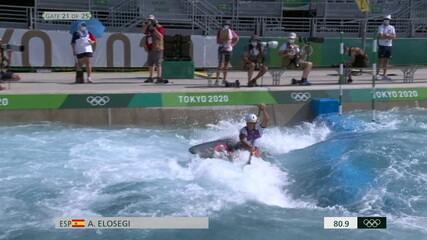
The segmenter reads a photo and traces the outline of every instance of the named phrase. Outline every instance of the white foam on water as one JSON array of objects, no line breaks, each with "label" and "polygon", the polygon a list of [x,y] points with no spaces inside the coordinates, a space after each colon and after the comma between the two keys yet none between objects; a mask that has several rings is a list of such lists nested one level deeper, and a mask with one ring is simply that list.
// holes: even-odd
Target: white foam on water
[{"label": "white foam on water", "polygon": [[388,130],[398,130],[402,128],[415,127],[425,128],[425,122],[422,120],[427,120],[425,117],[426,109],[422,108],[418,108],[408,109],[396,107],[386,111],[377,111],[376,117],[376,121],[374,122],[371,121],[373,115],[368,111],[356,111],[350,114],[346,117],[362,117],[365,121],[365,130],[369,131]]},{"label": "white foam on water", "polygon": [[414,231],[419,231],[423,233],[423,234],[427,234],[427,217],[409,216],[402,216],[396,217],[392,215],[388,215],[387,218],[388,224],[388,228],[393,228],[393,226],[389,226],[393,224],[394,224],[402,228]]},{"label": "white foam on water", "polygon": [[275,166],[259,158],[253,157],[250,165],[245,165],[249,155],[242,154],[244,158],[235,163],[232,163],[217,159],[212,159],[196,160],[192,166],[192,170],[197,179],[207,181],[218,189],[223,189],[223,195],[226,201],[230,201],[242,204],[247,201],[256,201],[268,205],[283,207],[299,207],[298,203],[289,197],[284,190],[287,183],[287,174]]},{"label": "white foam on water", "polygon": [[264,136],[259,140],[259,145],[270,153],[275,154],[283,154],[293,150],[305,148],[312,145],[322,141],[326,139],[332,131],[323,124],[306,123],[290,128],[284,128],[274,127],[270,129],[266,129]]},{"label": "white foam on water", "polygon": [[[324,124],[303,122],[302,124],[292,127],[273,127],[265,129],[263,137],[257,141],[256,145],[260,146],[272,154],[283,154],[296,149],[304,148],[324,140],[325,140],[332,131]],[[245,122],[241,121],[240,122],[234,121],[221,121],[216,125],[208,125],[207,129],[200,130],[196,135],[196,137],[190,140],[190,144],[193,145],[203,142],[211,141],[223,138],[232,138],[238,140],[239,130],[245,126]]]},{"label": "white foam on water", "polygon": [[[250,165],[245,165],[249,154],[243,151],[236,162],[230,162],[217,159],[201,159],[188,153],[188,147],[195,144],[227,137],[238,138],[239,129],[245,125],[242,121],[222,121],[215,125],[210,125],[203,129],[193,129],[189,137],[176,131],[134,129],[136,128],[109,130],[82,128],[63,128],[59,131],[48,131],[38,130],[28,138],[26,128],[38,127],[38,125],[18,126],[19,134],[15,137],[9,136],[14,144],[18,144],[20,140],[26,139],[41,149],[44,145],[47,149],[33,150],[34,158],[23,164],[20,170],[21,177],[0,175],[0,183],[9,184],[13,181],[32,181],[31,176],[46,175],[40,184],[60,190],[57,197],[39,200],[37,207],[44,208],[54,217],[87,216],[100,216],[99,206],[120,206],[116,214],[123,216],[160,216],[164,215],[181,216],[206,216],[250,202],[284,208],[319,208],[312,204],[292,198],[286,189],[290,182],[287,172],[265,159],[253,157]],[[283,154],[296,149],[301,149],[325,140],[330,136],[332,130],[320,123],[303,123],[294,127],[274,127],[266,129],[264,136],[258,143],[261,148],[273,155]],[[372,130],[396,129],[412,119],[399,117],[399,112],[378,113],[380,123],[372,123]],[[376,210],[387,191],[379,187],[367,193],[360,212],[370,212]],[[424,218],[417,216],[391,216],[394,222],[405,227],[417,229],[426,228]],[[408,177],[406,172],[398,170],[394,165],[385,172],[395,179]],[[31,143],[20,149],[24,155],[19,158],[19,152],[13,158],[25,159],[28,154],[26,148],[31,149]],[[116,190],[104,191],[118,185],[129,183],[132,187]],[[61,146],[60,152],[49,153],[50,146]],[[17,222],[12,224],[11,229],[23,229],[22,223]],[[129,203],[119,203],[122,197],[133,197]],[[427,175],[416,175],[420,182],[425,182]],[[337,206],[325,209],[347,211]],[[412,160],[411,164],[416,164],[423,160],[421,155],[418,160]],[[425,123],[414,121],[414,124],[422,128]],[[15,128],[7,126],[7,131],[13,132]],[[27,223],[31,225],[37,224],[35,220]],[[62,155],[60,159],[50,157]]]},{"label": "white foam on water", "polygon": [[[243,152],[239,158],[241,160],[232,164],[214,159],[196,161],[197,164],[192,166],[195,170],[194,174],[199,177],[207,178],[213,183],[219,186],[228,189],[234,200],[242,203],[245,201],[257,201],[269,205],[290,208],[303,208],[307,207],[312,208],[314,204],[293,200],[286,192],[286,186],[288,183],[287,174],[276,166],[260,158],[253,158],[253,163],[242,168],[242,164],[246,164],[248,157],[248,153]],[[286,153],[292,150],[303,148],[324,140],[329,135],[330,131],[326,126],[321,124],[304,123],[300,125],[292,128],[283,128],[275,127],[266,129],[262,138],[255,144],[271,154],[281,154]],[[246,124],[242,121],[238,122],[234,121],[222,121],[215,125],[208,125],[208,128],[196,133],[196,138],[190,140],[190,144],[197,144],[222,138],[238,138],[239,129]]]},{"label": "white foam on water", "polygon": [[[178,214],[200,215],[220,210],[225,207],[242,204],[248,201],[254,201],[268,205],[290,208],[308,208],[310,204],[294,200],[286,194],[287,174],[276,166],[262,159],[253,157],[251,165],[244,166],[249,156],[244,151],[240,157],[241,161],[233,163],[216,159],[199,159],[187,153],[188,142],[194,142],[193,138],[188,140],[179,135],[173,134],[166,135],[156,131],[143,131],[138,134],[128,129],[114,131],[112,134],[92,134],[92,137],[71,147],[69,154],[70,160],[65,164],[65,168],[81,173],[81,184],[70,189],[66,195],[79,197],[63,197],[57,201],[49,201],[48,205],[57,210],[61,210],[63,215],[98,215],[89,207],[100,202],[114,201],[116,195],[109,196],[101,192],[103,188],[125,182],[152,182],[155,186],[157,181],[167,181],[162,192],[159,192],[155,199],[172,205],[172,214]],[[282,131],[278,127],[267,131],[264,137],[272,139],[259,143],[269,151],[281,153],[304,147],[322,140],[326,137],[329,131],[326,127],[318,127],[313,124],[305,124],[294,129],[290,128]],[[237,122],[224,121],[205,129],[200,130],[196,135],[205,136],[209,140],[230,136],[230,132],[237,133],[243,123]],[[162,214],[153,210],[147,211],[137,209],[139,202],[121,209],[121,213]],[[134,138],[126,140],[120,133],[132,134]],[[177,149],[174,143],[179,145],[179,141],[184,144],[185,149]],[[172,199],[178,199],[179,203],[174,206]],[[59,204],[72,207],[62,208],[54,204]],[[304,137],[297,136],[305,131]],[[72,204],[76,199],[80,204]],[[180,183],[178,187],[173,184]]]},{"label": "white foam on water", "polygon": [[226,138],[230,138],[238,140],[238,136],[240,129],[244,126],[244,122],[242,122],[231,120],[224,120],[219,122],[216,124],[208,124],[205,129],[199,129],[195,132],[193,134],[189,142],[191,146],[194,145],[205,142],[212,141],[219,139]]}]

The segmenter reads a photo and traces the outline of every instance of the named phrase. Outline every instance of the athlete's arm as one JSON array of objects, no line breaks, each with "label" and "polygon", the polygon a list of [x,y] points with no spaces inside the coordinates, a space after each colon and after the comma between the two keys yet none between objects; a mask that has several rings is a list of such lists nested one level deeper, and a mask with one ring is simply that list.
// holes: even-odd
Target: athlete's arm
[{"label": "athlete's arm", "polygon": [[71,46],[73,51],[73,55],[76,55],[76,51],[75,47],[76,41],[79,37],[79,34],[77,32],[73,33],[73,34],[71,42]]},{"label": "athlete's arm", "polygon": [[154,32],[153,32],[155,36],[161,39],[163,39],[163,36],[165,32],[163,27],[159,25],[158,24],[155,28],[154,26]]},{"label": "athlete's arm", "polygon": [[262,128],[266,128],[268,125],[270,118],[270,117],[268,113],[265,109],[265,104],[259,104],[258,107],[260,111],[263,115],[263,119],[260,125],[261,125]]},{"label": "athlete's arm", "polygon": [[352,49],[351,54],[351,59],[345,64],[350,67],[351,65],[352,67],[352,65],[355,61],[357,53],[354,53]]},{"label": "athlete's arm", "polygon": [[286,49],[287,50],[283,50],[279,51],[279,53],[282,57],[291,58],[293,55],[290,54],[290,50]]},{"label": "athlete's arm", "polygon": [[393,29],[392,33],[388,35],[388,39],[390,39],[391,40],[396,38],[396,33],[394,29]]},{"label": "athlete's arm", "polygon": [[252,147],[252,144],[247,140],[247,136],[243,134],[241,134],[239,135],[240,141],[245,148],[250,151],[254,151],[255,149],[253,145]]},{"label": "athlete's arm", "polygon": [[243,60],[245,64],[251,63],[251,61],[249,59],[249,52],[247,51],[246,50],[243,56]]},{"label": "athlete's arm", "polygon": [[232,42],[232,45],[235,46],[236,46],[240,39],[240,36],[234,31],[230,29],[232,32],[232,40],[231,38]]},{"label": "athlete's arm", "polygon": [[279,48],[279,55],[282,57],[287,57],[288,59],[289,55],[288,53],[289,53],[288,45],[289,44],[285,43]]}]

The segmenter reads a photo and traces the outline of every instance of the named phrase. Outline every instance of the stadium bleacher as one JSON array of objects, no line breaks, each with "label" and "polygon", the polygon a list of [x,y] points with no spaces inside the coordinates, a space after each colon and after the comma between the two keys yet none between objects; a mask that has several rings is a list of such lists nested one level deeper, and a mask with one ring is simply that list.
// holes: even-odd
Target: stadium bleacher
[{"label": "stadium bleacher", "polygon": [[169,29],[171,33],[194,34],[214,34],[225,19],[231,20],[237,31],[243,35],[249,35],[255,32],[265,36],[279,36],[291,31],[304,35],[329,36],[334,35],[341,30],[351,35],[358,36],[362,24],[367,23],[367,32],[374,33],[383,15],[392,14],[393,22],[401,36],[405,35],[409,37],[427,35],[427,0],[370,0],[371,6],[371,11],[367,16],[360,12],[354,0],[236,0],[232,1],[226,0],[124,0],[117,1],[109,0],[76,0],[72,1],[60,0],[38,0],[36,5],[26,6],[11,4],[11,1],[6,1],[7,5],[0,5],[0,27],[36,28],[43,29],[67,29],[69,22],[44,21],[41,14],[45,11],[91,11],[93,16],[100,19],[107,27],[109,31],[120,32],[139,32],[145,17],[149,14],[155,14],[165,27]]}]

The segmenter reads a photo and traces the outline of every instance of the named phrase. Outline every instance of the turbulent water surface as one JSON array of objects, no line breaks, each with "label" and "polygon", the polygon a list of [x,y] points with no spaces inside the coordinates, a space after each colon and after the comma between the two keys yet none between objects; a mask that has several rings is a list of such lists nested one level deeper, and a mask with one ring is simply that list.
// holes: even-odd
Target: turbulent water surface
[{"label": "turbulent water surface", "polygon": [[[244,122],[226,121],[196,129],[106,128],[94,128],[48,123],[0,125],[0,239],[243,239],[427,239],[427,109],[398,109],[379,113],[378,122],[370,122],[370,112],[354,112],[342,117],[331,116],[292,127],[271,127],[258,144],[269,154],[263,158],[253,158],[251,165],[245,166],[248,155],[242,152],[240,160],[233,163],[214,159],[201,159],[188,153],[187,149],[192,145],[236,134]],[[71,230],[55,229],[53,223],[57,217],[83,217],[96,216],[210,216],[210,230]],[[323,230],[324,216],[387,216],[389,227],[385,230]]]}]

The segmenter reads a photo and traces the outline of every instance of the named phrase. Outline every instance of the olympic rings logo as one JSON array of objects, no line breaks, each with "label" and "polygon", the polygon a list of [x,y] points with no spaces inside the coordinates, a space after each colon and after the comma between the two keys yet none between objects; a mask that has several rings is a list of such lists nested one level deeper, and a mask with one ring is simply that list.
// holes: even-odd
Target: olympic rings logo
[{"label": "olympic rings logo", "polygon": [[103,106],[110,102],[110,98],[107,96],[90,96],[86,98],[87,103],[88,103],[92,106]]},{"label": "olympic rings logo", "polygon": [[378,227],[381,223],[381,220],[379,219],[364,219],[363,222],[364,225],[369,228],[374,228]]},{"label": "olympic rings logo", "polygon": [[311,98],[311,94],[308,92],[292,92],[291,94],[291,98],[295,100],[296,101],[300,101],[304,102],[309,100]]}]

